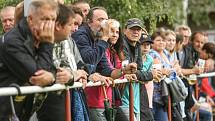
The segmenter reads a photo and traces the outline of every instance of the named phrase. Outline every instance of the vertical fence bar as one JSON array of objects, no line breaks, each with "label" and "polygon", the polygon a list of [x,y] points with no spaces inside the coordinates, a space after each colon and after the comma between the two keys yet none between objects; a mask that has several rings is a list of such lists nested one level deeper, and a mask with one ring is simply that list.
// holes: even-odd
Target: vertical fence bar
[{"label": "vertical fence bar", "polygon": [[168,99],[168,121],[172,121],[172,117],[171,104],[171,96],[169,94]]},{"label": "vertical fence bar", "polygon": [[66,98],[65,103],[66,115],[65,113],[66,117],[66,121],[71,121],[71,107],[70,94],[70,90],[68,89],[66,89]]},{"label": "vertical fence bar", "polygon": [[[195,91],[195,97],[198,101],[199,95],[199,91],[198,84],[198,80],[196,78]],[[199,110],[197,110],[196,113],[196,121],[199,121]]]},{"label": "vertical fence bar", "polygon": [[129,85],[129,116],[130,120],[128,121],[134,121],[134,98],[133,89],[132,82],[130,82]]}]

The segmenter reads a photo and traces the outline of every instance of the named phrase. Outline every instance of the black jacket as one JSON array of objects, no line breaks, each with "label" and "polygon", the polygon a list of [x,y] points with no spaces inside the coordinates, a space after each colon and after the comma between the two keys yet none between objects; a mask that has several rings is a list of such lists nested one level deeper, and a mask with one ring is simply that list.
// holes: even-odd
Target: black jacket
[{"label": "black jacket", "polygon": [[[41,43],[38,48],[34,48],[34,39],[32,34],[31,33],[27,23],[26,18],[22,19],[18,25],[9,32],[4,35],[3,36],[0,42],[0,87],[4,87],[8,86],[12,83],[16,83],[20,85],[24,85],[24,84],[29,82],[29,78],[37,71],[41,69],[43,69],[49,71],[55,72],[55,69],[53,65],[52,56],[53,44],[47,43]],[[7,119],[6,119],[11,112],[10,111],[9,100],[5,97],[0,97],[0,103],[5,104],[0,106],[0,120],[3,121],[7,121]]]},{"label": "black jacket", "polygon": [[189,44],[183,48],[184,58],[184,60],[180,60],[180,61],[184,61],[183,65],[181,65],[181,67],[186,69],[190,69],[194,67],[199,58],[199,54],[194,48],[191,44]]},{"label": "black jacket", "polygon": [[[137,42],[135,47],[131,46],[127,37],[124,37],[123,42],[124,48],[123,48],[125,59],[125,60],[129,60],[130,63],[133,62],[137,63],[137,71],[136,75],[138,80],[144,82],[151,81],[153,80],[153,76],[151,72],[149,72],[143,71],[143,64],[141,51],[141,47],[139,42]],[[146,87],[145,89],[145,84],[141,84],[140,87],[140,120],[143,121],[149,121],[153,120],[153,115],[151,109],[149,107],[148,97]]]},{"label": "black jacket", "polygon": [[148,82],[146,81],[151,81],[153,78],[153,76],[151,72],[147,72],[143,71],[143,63],[142,59],[141,48],[139,43],[138,41],[135,47],[134,47],[129,44],[129,40],[126,38],[128,37],[124,37],[123,42],[124,48],[123,48],[125,59],[125,60],[129,60],[130,63],[133,62],[137,63],[137,71],[136,75],[138,80],[141,81]]}]

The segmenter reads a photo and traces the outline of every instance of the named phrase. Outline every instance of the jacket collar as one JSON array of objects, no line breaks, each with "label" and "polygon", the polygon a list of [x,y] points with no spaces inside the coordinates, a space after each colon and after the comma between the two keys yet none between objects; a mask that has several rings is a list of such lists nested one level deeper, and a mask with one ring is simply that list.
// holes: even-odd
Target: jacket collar
[{"label": "jacket collar", "polygon": [[20,32],[24,38],[25,40],[24,41],[24,45],[33,57],[34,53],[35,52],[33,52],[35,47],[34,46],[34,39],[29,27],[27,22],[26,18],[25,18],[21,19],[21,20],[18,25],[18,30],[19,28]]}]

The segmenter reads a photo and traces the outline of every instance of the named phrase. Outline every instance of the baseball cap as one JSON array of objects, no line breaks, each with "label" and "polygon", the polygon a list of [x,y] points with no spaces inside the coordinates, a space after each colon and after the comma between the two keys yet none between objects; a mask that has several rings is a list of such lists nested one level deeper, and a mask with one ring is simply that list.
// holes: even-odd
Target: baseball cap
[{"label": "baseball cap", "polygon": [[128,20],[125,26],[127,27],[125,28],[131,29],[129,28],[136,27],[136,26],[142,28],[143,30],[144,26],[141,20],[137,18],[132,18]]},{"label": "baseball cap", "polygon": [[152,44],[153,44],[153,42],[150,36],[145,34],[142,34],[140,40],[140,44],[143,44],[144,42],[148,42]]}]

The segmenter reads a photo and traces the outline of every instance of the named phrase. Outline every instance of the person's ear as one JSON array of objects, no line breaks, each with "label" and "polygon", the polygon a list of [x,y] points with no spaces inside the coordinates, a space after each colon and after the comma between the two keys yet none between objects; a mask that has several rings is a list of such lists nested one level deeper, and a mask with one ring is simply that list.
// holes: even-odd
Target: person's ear
[{"label": "person's ear", "polygon": [[56,31],[60,31],[61,27],[61,24],[59,22],[55,22],[55,29]]},{"label": "person's ear", "polygon": [[27,21],[29,24],[31,26],[33,22],[32,21],[33,19],[31,15],[30,15],[27,17]]}]

